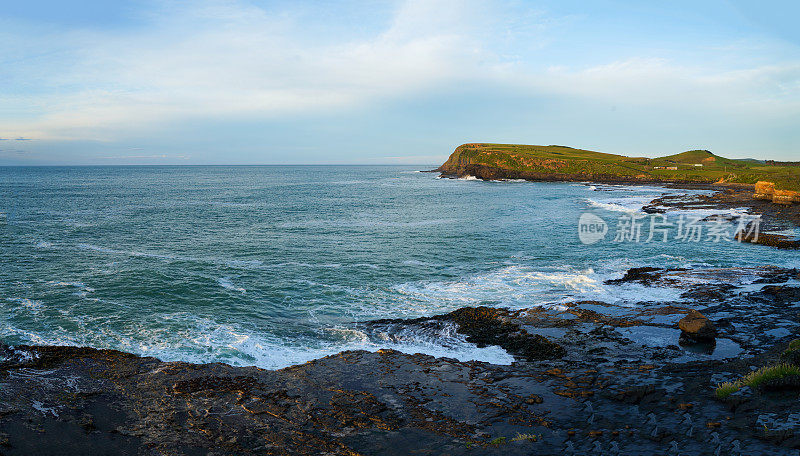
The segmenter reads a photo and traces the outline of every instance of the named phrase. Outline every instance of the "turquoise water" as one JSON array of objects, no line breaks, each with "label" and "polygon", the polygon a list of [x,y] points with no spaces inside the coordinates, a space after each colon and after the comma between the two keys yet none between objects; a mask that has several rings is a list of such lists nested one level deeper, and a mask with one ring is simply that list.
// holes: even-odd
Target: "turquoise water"
[{"label": "turquoise water", "polygon": [[[603,280],[621,275],[628,267],[649,265],[706,268],[721,266],[800,266],[797,254],[759,246],[730,243],[609,243],[617,218],[669,190],[653,187],[590,186],[577,183],[488,182],[444,179],[403,166],[266,166],[262,167],[74,167],[0,168],[0,337],[5,343],[67,344],[119,349],[169,360],[214,361],[271,368],[287,366],[346,349],[391,347],[405,351],[508,363],[512,359],[497,347],[477,349],[449,329],[434,334],[409,331],[390,334],[366,331],[358,322],[377,318],[426,316],[478,304],[508,307],[553,306],[576,299],[598,299],[634,306],[642,300],[679,300],[680,289],[603,285]],[[584,211],[592,211],[613,226],[608,240],[584,246],[577,238],[577,219]]]}]

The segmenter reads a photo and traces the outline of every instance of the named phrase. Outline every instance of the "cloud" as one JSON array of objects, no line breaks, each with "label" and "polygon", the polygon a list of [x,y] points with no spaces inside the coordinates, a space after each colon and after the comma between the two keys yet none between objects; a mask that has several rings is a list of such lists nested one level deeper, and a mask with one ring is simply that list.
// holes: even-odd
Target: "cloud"
[{"label": "cloud", "polygon": [[585,56],[554,66],[560,33],[571,33],[564,19],[508,1],[503,3],[468,0],[412,0],[396,3],[389,15],[364,32],[342,32],[349,27],[329,28],[327,16],[312,17],[287,5],[276,11],[260,8],[242,0],[205,0],[197,2],[168,2],[146,13],[144,25],[122,29],[75,29],[52,32],[19,26],[0,34],[7,47],[0,52],[0,78],[11,82],[0,88],[0,135],[27,139],[112,141],[143,135],[181,122],[247,119],[252,122],[336,113],[469,86],[485,92],[496,88],[518,93],[520,98],[537,96],[642,107],[701,110],[720,116],[796,116],[800,111],[800,65],[797,60],[774,61],[752,58],[747,50],[733,67],[700,60],[682,60],[656,55],[624,56],[587,66]]},{"label": "cloud", "polygon": [[190,155],[179,155],[157,154],[150,155],[123,155],[107,156],[97,157],[98,159],[103,160],[171,160],[177,159],[182,160],[186,160],[190,159]]},{"label": "cloud", "polygon": [[543,74],[516,83],[528,86],[531,90],[597,100],[620,105],[639,106],[682,107],[692,109],[738,112],[751,110],[764,111],[777,116],[800,112],[800,63],[793,62],[742,69],[722,69],[683,64],[661,58],[633,58],[585,68],[550,67]]},{"label": "cloud", "polygon": [[85,32],[72,35],[74,64],[61,61],[58,68],[49,68],[41,85],[59,88],[53,93],[33,94],[17,102],[44,107],[27,121],[7,120],[0,131],[50,139],[111,139],[122,129],[136,128],[181,119],[204,117],[258,116],[265,118],[344,108],[387,97],[397,97],[461,79],[477,66],[471,62],[480,58],[480,44],[468,34],[476,19],[467,16],[464,1],[416,1],[408,1],[397,8],[388,28],[371,37],[324,42],[301,37],[315,33],[291,16],[275,15],[241,2],[206,1],[200,4],[168,7],[153,15],[149,28],[122,33]]}]

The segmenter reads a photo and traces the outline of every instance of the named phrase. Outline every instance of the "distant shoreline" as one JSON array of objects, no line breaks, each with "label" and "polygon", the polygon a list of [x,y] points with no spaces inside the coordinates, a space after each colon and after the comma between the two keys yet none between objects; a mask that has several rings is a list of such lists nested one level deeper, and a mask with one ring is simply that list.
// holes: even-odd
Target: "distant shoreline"
[{"label": "distant shoreline", "polygon": [[579,149],[563,146],[547,146],[481,143],[470,143],[458,146],[446,161],[436,170],[446,177],[454,176],[459,177],[472,176],[485,180],[520,179],[535,181],[589,181],[601,183],[622,183],[729,184],[754,186],[758,181],[774,182],[776,190],[800,190],[800,165],[793,162],[758,162],[725,158],[704,150],[694,150],[659,158],[632,157]]}]

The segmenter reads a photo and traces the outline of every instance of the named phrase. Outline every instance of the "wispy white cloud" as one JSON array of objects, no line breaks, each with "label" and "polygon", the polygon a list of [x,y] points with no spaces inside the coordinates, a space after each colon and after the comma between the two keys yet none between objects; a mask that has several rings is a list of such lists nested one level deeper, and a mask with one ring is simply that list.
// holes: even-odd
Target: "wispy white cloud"
[{"label": "wispy white cloud", "polygon": [[151,155],[119,155],[96,157],[101,160],[109,160],[125,162],[143,160],[173,160],[177,159],[182,160],[187,160],[192,157],[188,155],[156,154],[153,154]]},{"label": "wispy white cloud", "polygon": [[344,107],[383,97],[393,97],[466,78],[477,70],[482,51],[469,32],[475,21],[462,1],[409,1],[398,8],[388,29],[369,39],[316,42],[300,36],[313,34],[290,16],[275,17],[258,8],[241,3],[208,1],[199,4],[166,8],[152,15],[150,28],[118,34],[95,33],[71,34],[76,46],[69,52],[74,61],[60,61],[40,78],[42,85],[62,88],[58,91],[16,97],[11,103],[40,106],[20,122],[8,117],[0,128],[3,134],[23,134],[47,139],[92,138],[113,138],[119,131],[175,119],[251,115],[267,117]]},{"label": "wispy white cloud", "polygon": [[[735,66],[721,66],[698,60],[680,61],[655,54],[623,57],[589,65],[579,60],[553,66],[541,50],[558,44],[557,28],[569,21],[527,7],[521,20],[518,9],[509,14],[509,5],[475,0],[410,0],[398,3],[383,29],[375,33],[336,37],[321,32],[323,22],[308,23],[288,9],[278,15],[241,0],[204,0],[199,2],[169,3],[147,15],[146,25],[122,30],[62,30],[57,34],[19,25],[0,33],[3,41],[12,45],[0,51],[0,76],[10,83],[0,87],[0,137],[57,140],[112,140],[140,134],[165,123],[197,120],[266,119],[334,112],[469,85],[519,92],[521,97],[545,96],[600,101],[622,105],[699,109],[720,115],[789,116],[800,114],[800,62],[790,59],[768,62],[743,59]],[[747,48],[747,42],[739,40],[726,53]]]},{"label": "wispy white cloud", "polygon": [[701,65],[691,65],[660,58],[633,58],[585,68],[551,67],[541,74],[518,78],[515,82],[535,91],[601,100],[614,104],[640,106],[673,107],[707,111],[739,111],[748,110],[767,111],[776,116],[784,116],[790,113],[800,113],[800,62],[791,62],[740,69],[709,68]]}]

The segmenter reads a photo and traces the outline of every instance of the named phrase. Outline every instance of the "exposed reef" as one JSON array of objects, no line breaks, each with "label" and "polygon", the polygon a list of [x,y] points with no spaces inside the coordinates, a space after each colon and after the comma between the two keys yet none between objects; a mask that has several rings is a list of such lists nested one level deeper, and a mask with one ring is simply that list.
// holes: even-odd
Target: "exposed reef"
[{"label": "exposed reef", "polygon": [[722,213],[727,212],[723,217],[732,222],[738,222],[739,215],[734,215],[746,208],[748,216],[759,216],[757,231],[752,229],[749,221],[744,228],[733,237],[740,241],[760,244],[783,249],[800,249],[800,239],[781,233],[788,230],[793,230],[800,226],[800,206],[795,205],[777,204],[761,199],[754,199],[749,189],[738,187],[727,187],[707,186],[708,189],[717,191],[713,194],[687,195],[682,194],[666,195],[652,201],[642,209],[646,213],[661,213],[671,210],[717,210]]},{"label": "exposed reef", "polygon": [[[634,269],[610,283],[620,287],[678,287],[684,291],[680,300],[672,302],[641,302],[632,307],[597,301],[578,301],[513,310],[470,306],[444,315],[408,320],[380,320],[360,324],[377,332],[399,327],[411,330],[432,325],[455,325],[462,336],[477,345],[500,345],[517,359],[512,365],[498,365],[382,350],[377,352],[349,351],[278,371],[224,365],[165,362],[115,351],[73,347],[0,346],[0,455],[154,454],[293,454],[366,455],[449,454],[453,455],[602,454],[796,454],[800,444],[800,393],[793,377],[765,378],[756,382],[746,376],[758,368],[793,362],[798,344],[789,345],[800,333],[800,272],[795,269],[768,268],[662,269]],[[680,345],[681,333],[713,324],[713,340],[703,337]],[[722,382],[741,382],[728,396],[714,393]],[[692,327],[678,322],[699,311],[705,320]]]}]

